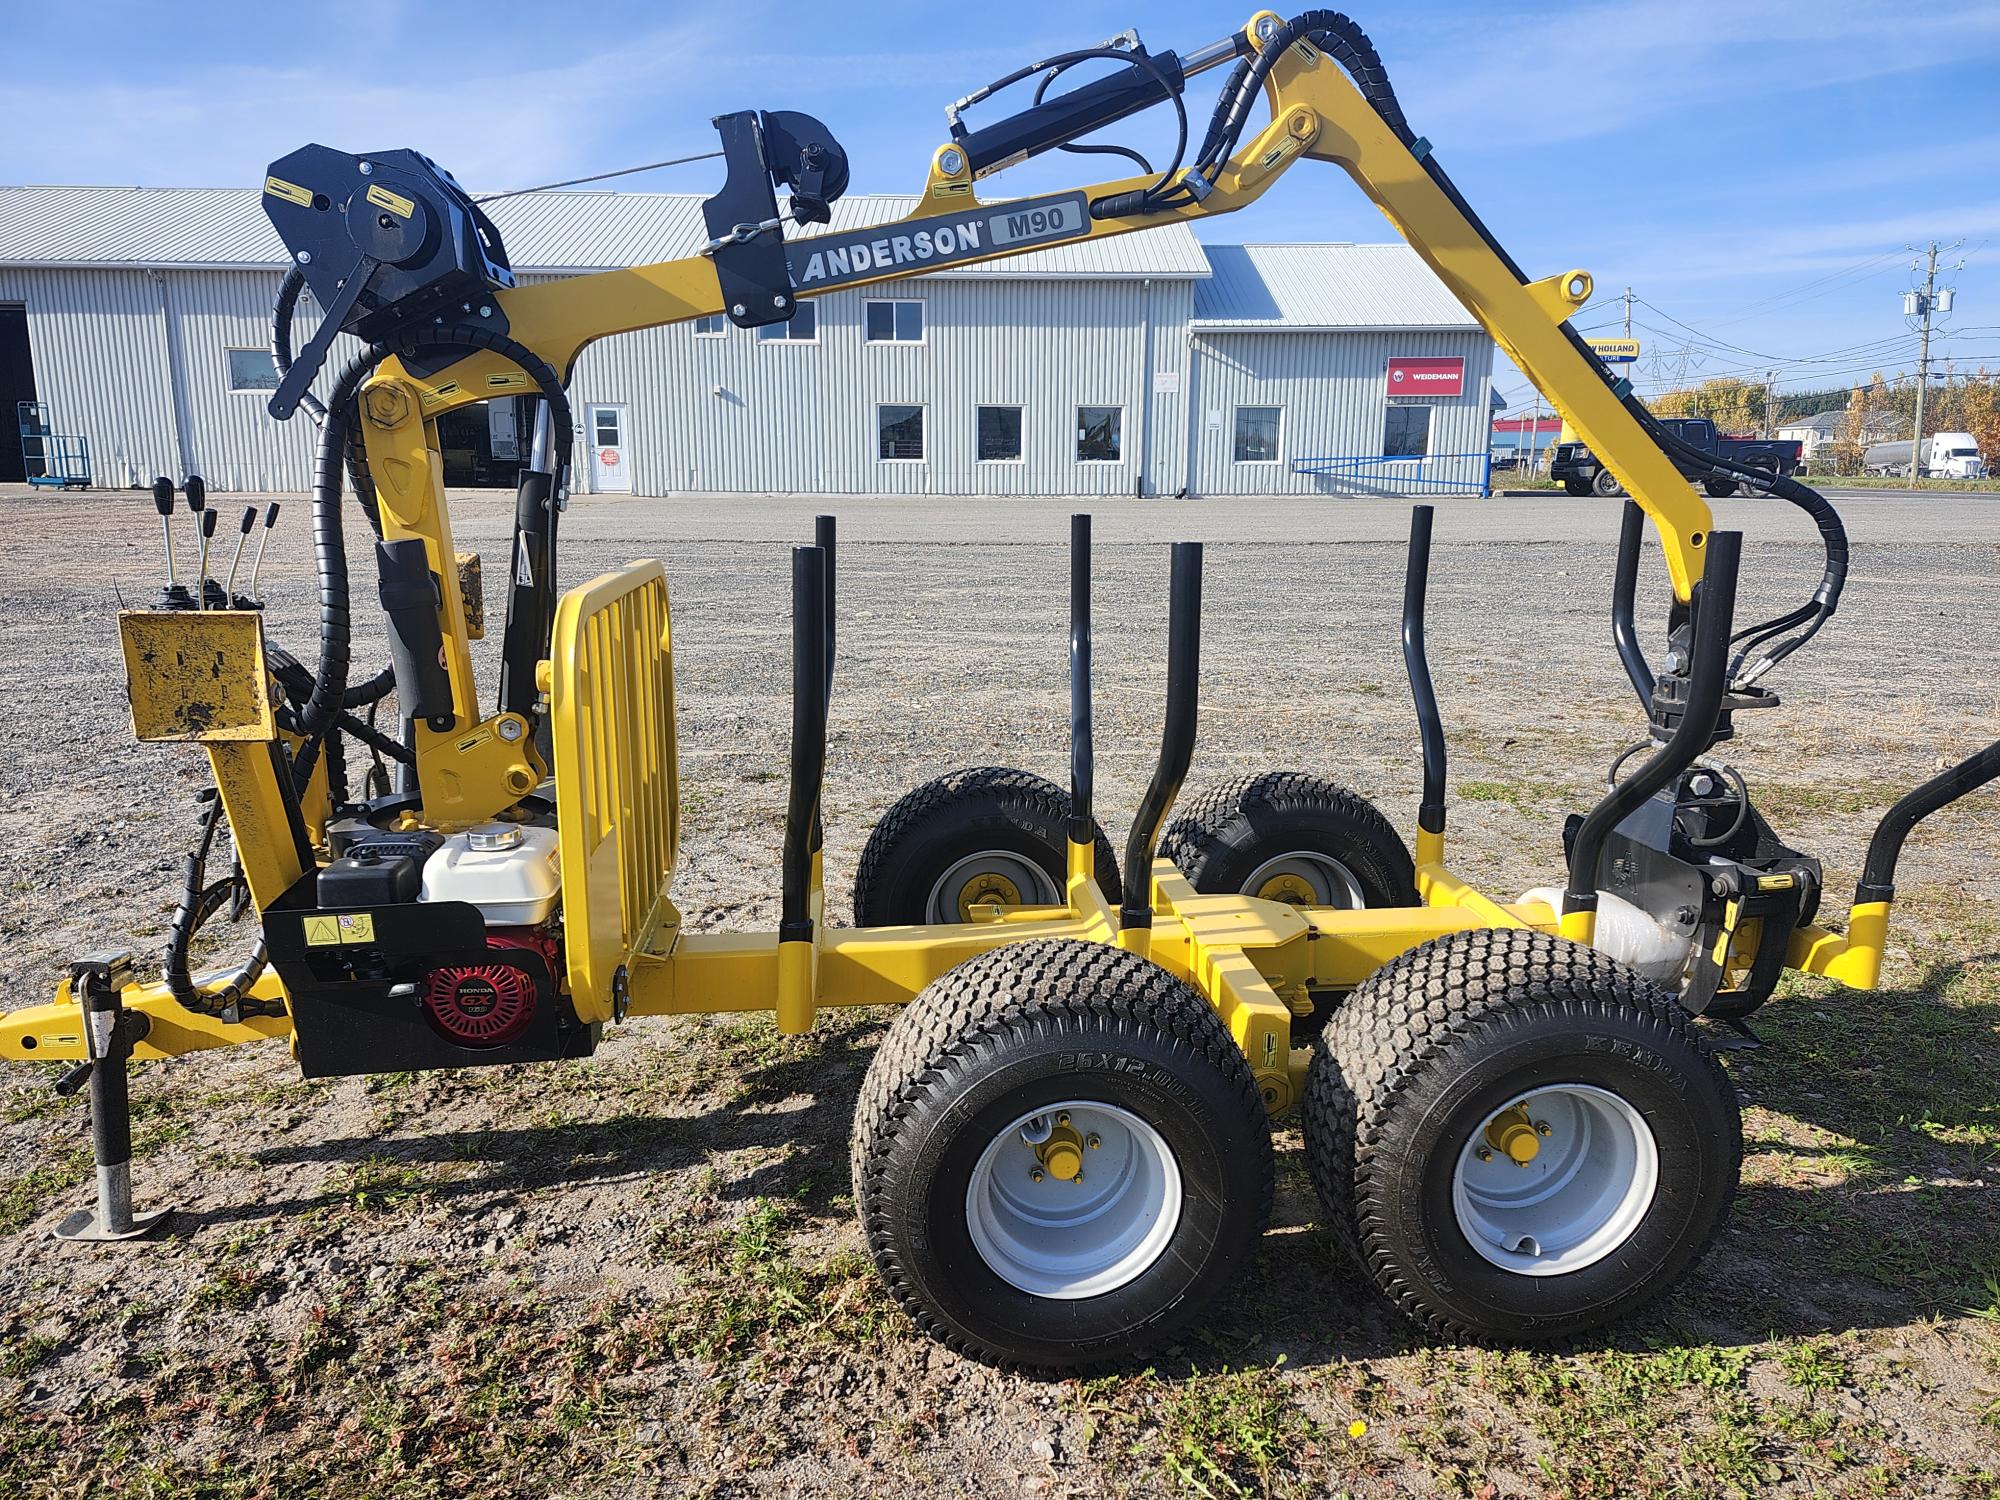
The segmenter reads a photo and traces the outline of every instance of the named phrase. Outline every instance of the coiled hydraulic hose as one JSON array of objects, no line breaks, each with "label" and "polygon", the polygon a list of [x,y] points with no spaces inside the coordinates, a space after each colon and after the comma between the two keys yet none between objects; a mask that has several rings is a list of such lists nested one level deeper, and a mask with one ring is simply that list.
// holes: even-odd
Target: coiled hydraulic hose
[{"label": "coiled hydraulic hose", "polygon": [[[274,364],[282,381],[293,366],[292,333],[298,301],[306,286],[303,273],[294,266],[282,282],[274,307],[271,345]],[[375,535],[381,535],[378,500],[361,440],[358,421],[351,410],[347,414],[348,434],[344,456],[348,479]],[[301,394],[300,403],[315,423],[324,425],[327,407],[309,389]]]},{"label": "coiled hydraulic hose", "polygon": [[175,1001],[192,1012],[216,1015],[238,1007],[252,1014],[279,1013],[275,1008],[267,1012],[256,1002],[245,1003],[248,992],[266,967],[267,953],[261,936],[239,967],[197,988],[190,971],[189,954],[195,932],[228,903],[241,880],[236,872],[213,883],[205,882],[205,871],[222,812],[220,797],[212,788],[203,794],[206,799],[200,841],[184,860],[182,894],[169,925],[168,940],[162,963],[162,983]]},{"label": "coiled hydraulic hose", "polygon": [[351,414],[360,385],[390,356],[412,358],[426,350],[441,348],[490,351],[509,359],[535,380],[550,409],[557,462],[567,454],[573,437],[572,411],[556,371],[530,349],[501,333],[479,328],[434,328],[418,332],[409,343],[373,347],[350,362],[337,379],[322,422],[314,472],[312,526],[321,605],[320,660],[312,694],[298,712],[298,726],[309,742],[328,731],[344,704],[350,658],[350,590],[340,505],[343,456],[349,443]]}]

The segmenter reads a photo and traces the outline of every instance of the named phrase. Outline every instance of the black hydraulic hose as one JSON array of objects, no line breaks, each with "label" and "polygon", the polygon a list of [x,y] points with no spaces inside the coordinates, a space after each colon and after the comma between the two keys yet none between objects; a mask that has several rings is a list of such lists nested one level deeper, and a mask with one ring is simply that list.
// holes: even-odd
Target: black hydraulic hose
[{"label": "black hydraulic hose", "polygon": [[573,436],[572,412],[558,375],[544,360],[506,335],[480,328],[440,328],[423,331],[404,344],[372,348],[352,361],[336,381],[320,432],[313,487],[312,525],[321,599],[321,653],[312,695],[299,713],[299,727],[309,740],[301,749],[301,761],[309,766],[317,750],[312,742],[332,725],[346,692],[350,642],[349,582],[340,512],[341,469],[355,397],[363,381],[392,354],[404,358],[430,348],[478,349],[496,353],[513,361],[536,381],[549,405],[554,439],[552,461],[565,462]]},{"label": "black hydraulic hose", "polygon": [[1404,661],[1419,724],[1422,760],[1423,788],[1418,815],[1419,827],[1429,833],[1443,833],[1446,821],[1445,797],[1447,752],[1440,711],[1427,656],[1425,618],[1434,506],[1422,504],[1413,507],[1407,558],[1402,627]]},{"label": "black hydraulic hose", "polygon": [[210,885],[205,882],[206,865],[223,811],[219,795],[212,788],[203,794],[207,801],[202,817],[200,836],[194,849],[184,856],[181,894],[169,923],[166,947],[162,965],[162,980],[170,995],[183,1006],[191,1007],[196,997],[189,966],[189,951],[195,932],[226,902],[234,882],[232,878]]},{"label": "black hydraulic hose", "polygon": [[1635,601],[1645,518],[1644,510],[1634,501],[1628,499],[1624,504],[1614,580],[1612,610],[1613,639],[1625,670],[1644,710],[1651,714],[1656,676],[1638,636],[1635,621]]},{"label": "black hydraulic hose", "polygon": [[1235,148],[1268,75],[1287,48],[1304,38],[1320,48],[1350,75],[1358,90],[1405,145],[1414,141],[1377,49],[1360,26],[1342,12],[1310,11],[1297,16],[1260,41],[1258,52],[1238,63],[1223,87],[1196,166],[1213,173]]},{"label": "black hydraulic hose", "polygon": [[[271,345],[274,364],[282,381],[293,366],[292,335],[298,301],[306,286],[303,272],[293,266],[282,281],[273,312]],[[349,481],[374,533],[379,537],[381,533],[378,502],[354,413],[350,410],[346,415],[348,434],[344,457]],[[325,422],[327,407],[309,389],[301,393],[299,404],[318,425]]]},{"label": "black hydraulic hose", "polygon": [[1630,814],[1676,778],[1710,748],[1728,688],[1728,652],[1742,539],[1740,533],[1719,531],[1711,534],[1703,579],[1696,588],[1687,696],[1682,716],[1666,741],[1637,771],[1611,788],[1584,819],[1571,844],[1568,881],[1563,900],[1563,914],[1596,910],[1598,873],[1603,850],[1611,832]]},{"label": "black hydraulic hose", "polygon": [[338,377],[321,425],[314,469],[311,522],[320,600],[320,656],[312,693],[298,712],[299,726],[309,740],[323,733],[341,708],[350,662],[349,579],[341,513],[342,470],[350,408],[361,383],[395,351],[381,346],[356,357]]},{"label": "black hydraulic hose", "polygon": [[[1117,155],[1133,161],[1142,171],[1150,174],[1154,170],[1149,161],[1135,149],[1109,143],[1089,143],[1063,142],[1056,149],[1069,154],[1088,155]],[[1037,85],[1033,99],[1036,105],[1042,105],[1049,86],[1073,64],[1064,64],[1049,70]]]},{"label": "black hydraulic hose", "polygon": [[[306,287],[304,273],[293,265],[282,280],[274,308],[272,327],[272,354],[281,382],[291,369],[293,364],[292,334],[298,300]],[[301,393],[299,403],[316,422],[323,422],[326,415],[326,406],[309,389]]]},{"label": "black hydraulic hose", "polygon": [[1160,828],[1184,781],[1191,762],[1196,736],[1203,548],[1200,543],[1180,542],[1173,544],[1170,582],[1167,699],[1160,755],[1127,841],[1120,929],[1143,929],[1152,926],[1151,881],[1153,857]]},{"label": "black hydraulic hose", "polygon": [[[1144,72],[1157,87],[1161,97],[1173,104],[1177,119],[1177,142],[1172,159],[1150,187],[1133,193],[1116,195],[1093,202],[1092,211],[1096,217],[1115,217],[1150,211],[1167,191],[1185,156],[1188,140],[1186,108],[1181,96],[1184,81],[1177,83],[1178,69],[1171,77],[1160,62],[1147,54],[1110,47],[1093,47],[1067,51],[1017,69],[979,90],[973,98],[984,99],[1045,70],[1049,75],[1036,89],[1035,104],[1042,107],[1049,78],[1086,61],[1109,61]],[[1134,98],[1120,115],[1098,122],[1103,126],[1155,101]],[[1069,143],[1056,143],[1064,149],[1099,153],[1107,148],[1100,146],[1071,147]],[[1108,148],[1130,157],[1137,155],[1123,148]],[[1067,96],[1060,96],[1055,104],[1060,105]]]},{"label": "black hydraulic hose", "polygon": [[1094,810],[1094,747],[1092,681],[1091,576],[1091,516],[1085,512],[1072,515],[1070,566],[1070,794],[1068,838],[1072,844],[1093,844],[1095,839]]},{"label": "black hydraulic hose", "polygon": [[2000,740],[1914,788],[1888,810],[1873,833],[1856,890],[1855,903],[1893,900],[1896,868],[1905,841],[1918,822],[1952,802],[2000,778]]}]

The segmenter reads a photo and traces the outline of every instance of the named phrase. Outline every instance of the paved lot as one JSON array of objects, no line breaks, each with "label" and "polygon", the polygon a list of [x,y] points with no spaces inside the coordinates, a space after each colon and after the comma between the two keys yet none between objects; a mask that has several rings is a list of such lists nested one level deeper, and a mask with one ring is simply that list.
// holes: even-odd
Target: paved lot
[{"label": "paved lot", "polygon": [[[588,1065],[302,1084],[276,1047],[182,1059],[138,1074],[141,1194],[185,1209],[177,1236],[144,1256],[54,1252],[43,1235],[88,1172],[79,1107],[49,1097],[44,1069],[0,1077],[0,1467],[25,1492],[126,1483],[168,1491],[328,1493],[1054,1493],[1988,1493],[2000,1376],[1989,1277],[2000,1277],[2000,1000],[1994,798],[1943,817],[1913,842],[1886,993],[1867,999],[1799,984],[1759,1020],[1773,1047],[1732,1061],[1752,1144],[1734,1225],[1700,1277],[1641,1324],[1555,1357],[1421,1347],[1349,1275],[1323,1231],[1288,1130],[1277,1223],[1243,1296],[1154,1372],[1087,1384],[1036,1384],[954,1360],[913,1337],[866,1272],[846,1195],[846,1117],[879,1022],[835,1017],[801,1043],[747,1020],[626,1027]],[[1099,770],[1105,823],[1122,833],[1159,743],[1167,540],[1209,542],[1199,782],[1278,765],[1345,778],[1410,826],[1418,767],[1396,636],[1407,506],[1383,501],[1125,501],[1097,506]],[[130,744],[110,612],[158,586],[157,526],[144,497],[0,494],[11,543],[0,596],[0,1006],[38,1001],[68,955],[116,941],[157,948],[203,775],[192,753]],[[895,795],[950,766],[995,761],[1063,775],[1066,502],[841,501],[841,649],[828,780],[828,874],[836,917],[866,831]],[[1595,796],[1607,759],[1641,729],[1606,626],[1617,506],[1558,497],[1439,501],[1431,637],[1451,744],[1454,863],[1505,896],[1558,873],[1560,819]],[[1828,860],[1834,916],[1879,807],[2000,724],[2000,497],[1904,498],[1871,490],[1843,504],[1856,547],[1849,602],[1822,642],[1775,678],[1786,698],[1730,747],[1776,823]],[[810,538],[817,499],[580,500],[567,519],[566,582],[647,554],[665,558],[674,595],[687,840],[675,895],[700,926],[773,924],[787,735],[787,545]],[[1747,531],[1745,611],[1789,608],[1818,577],[1813,529],[1782,505],[1726,501],[1717,522]],[[291,503],[266,570],[272,634],[304,648],[313,620],[303,504]],[[483,494],[456,503],[460,543],[504,559],[510,501]],[[356,661],[383,657],[370,623]]]}]

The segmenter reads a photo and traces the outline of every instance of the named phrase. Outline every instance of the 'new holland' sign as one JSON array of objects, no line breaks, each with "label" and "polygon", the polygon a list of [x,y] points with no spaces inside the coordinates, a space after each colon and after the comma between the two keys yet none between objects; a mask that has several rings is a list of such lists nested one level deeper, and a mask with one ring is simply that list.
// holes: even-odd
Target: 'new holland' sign
[{"label": "'new holland' sign", "polygon": [[909,270],[930,270],[990,255],[993,251],[1076,238],[1088,232],[1088,211],[1084,193],[1075,192],[854,231],[813,236],[787,243],[786,254],[793,287],[804,293]]}]

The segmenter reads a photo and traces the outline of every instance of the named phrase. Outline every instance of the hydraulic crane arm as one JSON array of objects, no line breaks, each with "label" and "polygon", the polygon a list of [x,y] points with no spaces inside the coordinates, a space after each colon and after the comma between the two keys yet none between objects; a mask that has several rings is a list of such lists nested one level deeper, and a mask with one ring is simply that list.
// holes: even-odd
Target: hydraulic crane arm
[{"label": "hydraulic crane arm", "polygon": [[[1193,166],[1177,174],[1180,183],[1203,182],[1155,206],[1142,201],[1157,182],[1150,173],[1020,202],[982,205],[972,196],[978,175],[1055,143],[1035,123],[1044,114],[1054,135],[1092,128],[1141,105],[1172,97],[1187,75],[1238,57],[1257,59],[1272,40],[1306,29],[1266,11],[1253,16],[1239,35],[1179,58],[1162,53],[1152,72],[1172,77],[1144,91],[1145,76],[1088,112],[1064,95],[999,125],[967,133],[952,110],[956,135],[933,151],[921,203],[907,218],[862,230],[796,237],[783,247],[791,285],[768,288],[779,318],[789,315],[789,298],[887,282],[930,271],[1235,212],[1256,201],[1295,162],[1306,157],[1339,165],[1626,485],[1658,529],[1675,596],[1685,603],[1700,575],[1711,515],[1565,320],[1591,296],[1591,276],[1578,269],[1527,282],[1453,191],[1426,167],[1427,143],[1406,144],[1328,51],[1299,36],[1269,59],[1263,79],[1269,119],[1209,173]],[[565,375],[583,347],[614,334],[723,313],[745,323],[774,321],[770,311],[726,300],[717,273],[733,246],[712,244],[702,255],[499,291],[492,298],[512,338]],[[372,375],[370,387],[403,383],[426,418],[491,394],[517,369],[504,354],[486,351],[420,375],[393,358]],[[1000,135],[1010,152],[997,163],[981,158]],[[776,243],[781,223],[742,224]],[[381,438],[369,431],[371,458]]]},{"label": "hydraulic crane arm", "polygon": [[[534,712],[533,663],[545,655],[554,609],[555,478],[522,493],[499,713],[481,715],[459,592],[440,587],[427,607],[422,582],[452,577],[455,560],[434,420],[454,407],[500,395],[540,393],[558,464],[571,438],[565,383],[580,352],[599,338],[719,313],[746,327],[788,319],[802,298],[1243,209],[1302,158],[1337,163],[1614,471],[1656,526],[1676,603],[1670,627],[1685,636],[1710,530],[1710,511],[1661,446],[1668,440],[1566,324],[1592,292],[1583,270],[1528,280],[1491,238],[1404,119],[1371,42],[1344,15],[1312,11],[1289,22],[1266,10],[1228,38],[1185,54],[1148,54],[1132,34],[1022,69],[955,103],[915,211],[896,222],[785,237],[786,222],[825,225],[848,179],[845,154],[820,122],[796,113],[742,113],[717,120],[729,166],[723,189],[703,206],[710,240],[696,256],[532,285],[514,285],[497,229],[448,174],[412,151],[357,157],[310,146],[272,165],[263,201],[294,257],[273,340],[284,382],[271,404],[277,415],[302,402],[323,416],[313,515],[321,564],[322,640],[315,690],[299,719],[308,737],[331,723],[348,684],[341,468],[362,451],[383,541],[384,597],[401,599],[397,683],[413,723],[416,776],[426,817],[460,828],[494,815],[547,772],[526,721]],[[1168,169],[1028,199],[981,204],[976,179],[1041,151],[1076,148],[1074,137],[1163,101],[1178,113],[1181,141]],[[345,370],[323,408],[306,389],[329,340],[317,336],[293,364],[289,323],[301,281],[373,347]],[[1189,76],[1234,63],[1193,160],[1182,92]],[[1039,71],[1033,107],[974,130],[962,113]],[[1833,567],[1814,602],[1775,623],[1815,630],[1839,596]],[[1064,70],[1090,60],[1126,64],[1111,75],[1044,98]],[[1775,486],[1798,504],[1825,503],[1788,479]]]}]

